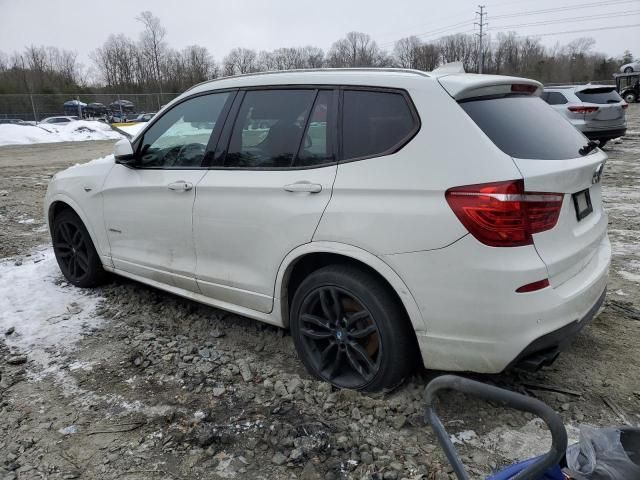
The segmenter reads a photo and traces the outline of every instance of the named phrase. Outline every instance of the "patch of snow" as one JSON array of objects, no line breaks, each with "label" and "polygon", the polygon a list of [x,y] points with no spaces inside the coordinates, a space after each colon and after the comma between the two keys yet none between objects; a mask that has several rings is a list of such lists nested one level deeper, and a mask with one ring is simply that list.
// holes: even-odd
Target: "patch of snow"
[{"label": "patch of snow", "polygon": [[49,356],[47,349],[65,350],[81,337],[84,328],[97,325],[101,321],[95,317],[94,310],[101,297],[90,291],[73,287],[64,281],[51,247],[32,253],[31,257],[22,257],[22,265],[17,265],[15,259],[6,259],[0,262],[0,331],[15,327],[15,333],[4,338],[5,342],[29,353],[29,357],[47,366]]},{"label": "patch of snow", "polygon": [[450,436],[450,438],[453,444],[459,444],[470,443],[477,438],[476,432],[472,430],[466,430]]},{"label": "patch of snow", "polygon": [[77,427],[74,425],[72,425],[59,429],[58,432],[64,435],[69,435],[77,433]]},{"label": "patch of snow", "polygon": [[[549,450],[551,443],[551,435],[541,419],[536,418],[528,422],[522,427],[518,429],[514,429],[503,426],[497,427],[485,435],[479,436],[473,436],[463,442],[472,446],[486,450],[492,453],[497,453],[510,460],[517,461],[544,454]],[[579,430],[574,426],[566,425],[569,444],[576,442],[579,437]]]},{"label": "patch of snow", "polygon": [[622,290],[618,290],[614,293],[620,296],[626,296],[629,295]]},{"label": "patch of snow", "polygon": [[31,224],[35,222],[36,221],[32,218],[27,219],[19,220],[18,219],[18,223],[23,224]]},{"label": "patch of snow", "polygon": [[41,124],[34,126],[30,125],[0,124],[0,146],[5,145],[47,143],[51,143],[67,141],[104,140],[113,139],[122,139],[123,135],[115,131],[107,124],[97,121],[91,121],[80,120],[62,124]]},{"label": "patch of snow", "polygon": [[629,272],[624,270],[618,270],[617,272],[625,279],[629,281],[640,283],[640,274],[636,273]]}]

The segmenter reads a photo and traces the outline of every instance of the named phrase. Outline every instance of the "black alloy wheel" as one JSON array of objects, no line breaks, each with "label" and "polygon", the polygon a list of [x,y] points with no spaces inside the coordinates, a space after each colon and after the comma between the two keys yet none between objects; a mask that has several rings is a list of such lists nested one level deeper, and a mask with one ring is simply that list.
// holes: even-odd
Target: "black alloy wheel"
[{"label": "black alloy wheel", "polygon": [[72,210],[68,209],[63,211],[53,219],[52,236],[54,251],[58,264],[63,274],[69,282],[78,287],[92,287],[102,283],[106,275],[89,234],[79,217]]},{"label": "black alloy wheel", "polygon": [[419,363],[417,343],[413,328],[402,305],[392,289],[381,277],[361,266],[345,264],[333,264],[321,268],[309,274],[295,290],[291,304],[289,324],[296,349],[303,364],[312,375],[339,388],[369,391],[392,389],[401,383]]},{"label": "black alloy wheel", "polygon": [[379,330],[375,321],[371,314],[353,294],[345,289],[337,286],[326,286],[315,289],[306,296],[302,305],[300,316],[300,333],[314,365],[321,376],[345,388],[357,389],[371,382],[379,370],[380,366],[382,346]]}]

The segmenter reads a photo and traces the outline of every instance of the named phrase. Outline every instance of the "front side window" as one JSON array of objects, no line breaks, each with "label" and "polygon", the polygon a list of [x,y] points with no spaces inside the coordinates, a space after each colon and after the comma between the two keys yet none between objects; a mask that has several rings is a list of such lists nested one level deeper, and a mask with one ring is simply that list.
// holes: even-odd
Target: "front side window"
[{"label": "front side window", "polygon": [[230,94],[228,91],[191,98],[177,105],[165,114],[145,132],[141,142],[138,166],[142,168],[191,168],[201,166],[209,139]]},{"label": "front side window", "polygon": [[391,92],[356,90],[345,90],[343,105],[343,156],[345,160],[383,155],[392,153],[404,145],[417,129],[417,123],[403,94]]},{"label": "front side window", "polygon": [[316,96],[316,90],[286,90],[270,89],[266,90],[247,91],[243,100],[232,131],[224,166],[234,168],[291,168],[301,146],[304,130]]}]

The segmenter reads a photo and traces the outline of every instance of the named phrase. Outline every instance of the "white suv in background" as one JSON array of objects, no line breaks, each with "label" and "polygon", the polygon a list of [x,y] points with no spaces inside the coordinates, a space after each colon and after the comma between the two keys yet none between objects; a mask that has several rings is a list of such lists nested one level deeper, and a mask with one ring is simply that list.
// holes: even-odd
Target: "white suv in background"
[{"label": "white suv in background", "polygon": [[166,106],[131,140],[117,142],[114,155],[55,174],[47,191],[45,209],[59,266],[69,281],[79,287],[95,286],[110,271],[197,301],[289,329],[302,362],[312,374],[342,388],[378,390],[398,384],[421,361],[429,369],[499,372],[513,364],[536,366],[550,362],[581,328],[588,324],[603,303],[611,254],[599,180],[607,157],[540,99],[541,84],[523,78],[387,69],[348,69],[282,72],[224,78],[197,85]]},{"label": "white suv in background", "polygon": [[628,105],[617,92],[615,86],[597,85],[588,84],[586,85],[545,87],[541,97],[588,138],[592,140],[598,140],[601,148],[610,140],[624,135],[627,129],[626,120],[626,111]]}]

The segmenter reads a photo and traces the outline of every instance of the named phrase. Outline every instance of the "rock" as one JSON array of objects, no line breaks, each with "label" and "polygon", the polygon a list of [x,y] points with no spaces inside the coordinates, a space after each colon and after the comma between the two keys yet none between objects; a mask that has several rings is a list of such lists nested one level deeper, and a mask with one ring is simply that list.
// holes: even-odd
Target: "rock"
[{"label": "rock", "polygon": [[238,369],[239,367],[240,374],[245,382],[249,382],[253,380],[253,374],[247,361],[243,359],[244,360],[239,360],[237,363]]},{"label": "rock", "polygon": [[388,471],[384,473],[383,478],[385,480],[396,480],[398,477],[398,475],[396,471]]},{"label": "rock", "polygon": [[367,451],[360,453],[361,462],[367,465],[371,465],[373,462],[373,457],[371,453]]},{"label": "rock", "polygon": [[404,415],[401,415],[394,417],[392,421],[392,425],[396,430],[400,430],[405,424],[406,422],[406,418]]},{"label": "rock", "polygon": [[218,397],[224,394],[226,390],[225,387],[214,387],[212,390],[212,394],[214,397]]},{"label": "rock", "polygon": [[14,333],[15,331],[15,327],[11,326],[13,327],[9,327],[5,332],[5,335],[8,336]]},{"label": "rock", "polygon": [[27,362],[27,356],[25,355],[15,355],[7,358],[6,362],[11,365],[18,365],[23,364]]},{"label": "rock", "polygon": [[286,463],[288,458],[281,453],[282,452],[278,452],[272,457],[271,461],[276,465],[282,465]]},{"label": "rock", "polygon": [[209,333],[210,336],[214,338],[220,338],[225,336],[226,335],[225,332],[222,331],[218,329],[215,329]]},{"label": "rock", "polygon": [[133,358],[132,363],[137,367],[138,367],[142,365],[143,361],[143,357],[139,355],[137,355]]},{"label": "rock", "polygon": [[293,394],[295,394],[298,390],[301,387],[302,383],[300,379],[296,377],[294,377],[289,381],[287,385],[287,389],[288,393]]},{"label": "rock", "polygon": [[358,407],[354,407],[351,412],[351,415],[354,420],[360,420],[361,418],[361,413]]},{"label": "rock", "polygon": [[308,461],[305,465],[300,475],[300,480],[320,480],[321,478],[311,461]]},{"label": "rock", "polygon": [[439,470],[441,471],[436,472],[434,479],[435,480],[449,480],[449,476],[445,471]]},{"label": "rock", "polygon": [[297,448],[293,449],[289,457],[289,460],[293,461],[297,461],[303,458],[304,454],[303,450],[300,448]]},{"label": "rock", "polygon": [[274,391],[276,395],[280,396],[284,396],[288,394],[288,392],[284,384],[281,380],[277,380],[274,385]]}]

